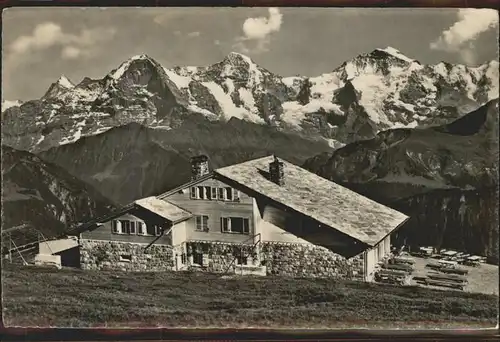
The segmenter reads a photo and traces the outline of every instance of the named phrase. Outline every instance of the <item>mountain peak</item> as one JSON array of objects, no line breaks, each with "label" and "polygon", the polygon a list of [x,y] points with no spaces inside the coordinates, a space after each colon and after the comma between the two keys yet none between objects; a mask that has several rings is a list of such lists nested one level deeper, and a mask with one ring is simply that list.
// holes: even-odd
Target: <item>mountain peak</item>
[{"label": "mountain peak", "polygon": [[121,77],[134,61],[137,61],[142,60],[151,62],[154,64],[156,64],[152,58],[145,54],[139,54],[141,55],[136,55],[131,57],[120,65],[117,69],[113,70],[109,75],[110,77],[114,79],[118,79]]},{"label": "mountain peak", "polygon": [[224,60],[231,62],[239,62],[243,61],[249,64],[255,64],[250,57],[247,56],[243,54],[236,52],[230,52],[226,57]]},{"label": "mountain peak", "polygon": [[65,88],[70,89],[74,87],[74,85],[65,75],[61,75],[59,79],[55,82],[59,85]]},{"label": "mountain peak", "polygon": [[376,52],[382,52],[386,54],[390,55],[399,59],[410,63],[415,61],[415,60],[408,57],[403,54],[398,50],[392,47],[389,46],[385,48],[378,48],[373,51]]}]

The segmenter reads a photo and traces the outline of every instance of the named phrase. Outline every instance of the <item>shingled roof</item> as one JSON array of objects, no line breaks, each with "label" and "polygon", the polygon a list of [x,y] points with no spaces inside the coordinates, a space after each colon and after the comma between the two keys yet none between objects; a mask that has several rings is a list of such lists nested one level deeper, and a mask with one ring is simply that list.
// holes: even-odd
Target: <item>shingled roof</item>
[{"label": "shingled roof", "polygon": [[279,185],[268,179],[269,165],[273,160],[273,156],[269,156],[214,170],[215,176],[225,178],[300,213],[373,247],[400,225],[409,217],[346,188],[319,176],[291,163],[281,160],[284,165],[285,184]]},{"label": "shingled roof", "polygon": [[193,216],[191,213],[173,204],[153,196],[137,200],[134,202],[136,205],[156,214],[175,224],[176,223],[187,219]]}]

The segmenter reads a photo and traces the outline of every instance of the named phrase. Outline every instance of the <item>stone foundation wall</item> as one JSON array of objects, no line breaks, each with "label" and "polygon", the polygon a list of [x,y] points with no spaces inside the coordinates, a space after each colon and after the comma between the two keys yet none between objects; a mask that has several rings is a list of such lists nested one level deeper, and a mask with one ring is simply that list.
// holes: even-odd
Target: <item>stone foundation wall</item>
[{"label": "stone foundation wall", "polygon": [[[266,266],[267,275],[275,275],[296,277],[331,278],[364,280],[364,264],[362,255],[347,259],[322,247],[307,244],[274,242],[262,242],[260,255],[256,254],[254,249],[250,246],[243,247],[243,254],[248,257],[248,265]],[[238,252],[241,246],[236,244],[202,241],[204,242],[189,242],[187,246],[187,253],[188,259],[195,252],[203,254],[203,269],[210,272],[223,272],[227,270],[230,273],[234,272],[234,264],[230,266],[234,258],[234,247]],[[253,260],[258,260],[258,264],[253,264]]]},{"label": "stone foundation wall", "polygon": [[[364,268],[362,255],[347,259],[322,247],[306,244],[275,242],[263,242],[260,247],[261,251],[259,256],[250,245],[243,247],[243,253],[248,259],[248,265],[266,266],[267,275],[274,275],[296,277],[329,278],[351,279],[364,280]],[[81,240],[81,269],[117,269],[127,271],[158,271],[175,270],[174,252],[171,246],[153,244],[144,252],[145,244],[88,240]],[[204,241],[188,242],[186,246],[186,267],[193,266],[193,255],[200,252],[203,256],[202,270],[210,272],[234,272],[234,255],[240,251],[240,245],[236,244]],[[130,260],[123,260],[123,256],[130,256]],[[175,254],[180,254],[181,250],[178,247]],[[259,263],[254,263],[255,259]]]},{"label": "stone foundation wall", "polygon": [[[80,260],[82,269],[102,270],[109,269],[116,269],[126,271],[159,271],[172,270],[174,265],[172,247],[164,245],[160,245],[154,244],[145,251],[146,244],[130,243],[124,242],[87,240],[83,239],[80,242]],[[130,257],[130,260],[123,259]]]},{"label": "stone foundation wall", "polygon": [[262,250],[262,260],[267,268],[267,274],[296,277],[329,278],[351,279],[364,280],[364,267],[362,255],[347,259],[323,247],[306,244],[298,244],[278,242],[264,242]]}]

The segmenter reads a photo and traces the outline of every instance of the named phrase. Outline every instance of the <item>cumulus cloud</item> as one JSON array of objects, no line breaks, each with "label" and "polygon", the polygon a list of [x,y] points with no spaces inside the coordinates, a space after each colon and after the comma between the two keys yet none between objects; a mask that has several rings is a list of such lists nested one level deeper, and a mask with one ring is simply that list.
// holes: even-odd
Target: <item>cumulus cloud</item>
[{"label": "cumulus cloud", "polygon": [[245,53],[251,52],[256,53],[264,52],[269,50],[270,38],[272,34],[279,31],[283,21],[283,17],[278,8],[268,8],[269,15],[267,17],[247,18],[243,24],[243,36],[237,38],[237,42],[235,46]]},{"label": "cumulus cloud", "polygon": [[195,32],[191,32],[186,35],[191,38],[200,36],[200,32],[196,31]]},{"label": "cumulus cloud", "polygon": [[430,43],[430,49],[452,52],[458,52],[466,63],[474,63],[475,59],[475,55],[473,51],[473,42],[480,34],[498,26],[498,11],[490,9],[459,9],[457,21],[440,35],[435,41]]},{"label": "cumulus cloud", "polygon": [[45,22],[36,26],[30,35],[21,36],[16,39],[10,44],[8,52],[11,60],[25,57],[34,52],[46,50],[50,48],[60,48],[61,58],[68,59],[72,59],[92,56],[96,51],[96,47],[101,43],[109,40],[115,35],[116,31],[110,28],[103,28],[83,29],[77,34],[64,32],[61,26],[52,22]]}]

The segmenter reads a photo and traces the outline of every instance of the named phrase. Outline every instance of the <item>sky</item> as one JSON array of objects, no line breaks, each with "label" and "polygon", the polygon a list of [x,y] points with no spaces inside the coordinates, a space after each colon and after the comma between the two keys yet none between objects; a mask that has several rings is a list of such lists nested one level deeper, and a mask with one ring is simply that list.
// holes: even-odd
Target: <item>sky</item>
[{"label": "sky", "polygon": [[469,65],[476,65],[498,58],[498,14],[495,10],[452,9],[272,8],[198,8],[194,7],[176,8],[18,8],[4,9],[2,20],[2,100],[28,100],[40,98],[52,83],[63,74],[76,84],[86,77],[101,78],[133,55],[146,54],[168,68],[176,66],[203,66],[219,62],[231,51],[240,52],[250,57],[259,65],[282,76],[315,76],[332,71],[343,62],[363,53],[367,53],[377,48],[394,47],[407,56],[428,64],[444,61]]}]

